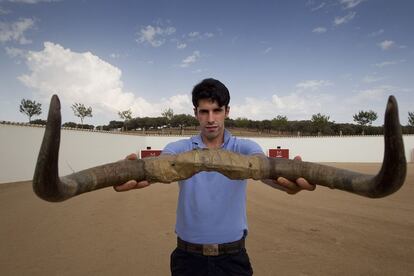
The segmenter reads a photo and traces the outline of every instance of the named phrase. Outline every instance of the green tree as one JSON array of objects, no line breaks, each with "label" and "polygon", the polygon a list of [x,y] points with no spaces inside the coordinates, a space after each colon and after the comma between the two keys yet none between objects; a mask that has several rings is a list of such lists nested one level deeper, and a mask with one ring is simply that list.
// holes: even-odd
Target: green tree
[{"label": "green tree", "polygon": [[127,121],[131,120],[132,118],[132,111],[130,109],[123,111],[119,111],[118,114],[120,117],[120,118],[124,120],[124,130],[127,131]]},{"label": "green tree", "polygon": [[119,115],[121,119],[125,120],[129,120],[132,119],[132,111],[129,109],[124,111],[119,111],[118,114]]},{"label": "green tree", "polygon": [[31,120],[31,124],[38,125],[46,125],[47,123],[47,121],[46,120],[38,119],[37,119],[32,121]]},{"label": "green tree", "polygon": [[270,120],[262,120],[261,122],[261,126],[263,130],[266,130],[269,134],[272,128],[272,125]]},{"label": "green tree", "polygon": [[242,128],[248,128],[249,126],[249,119],[245,118],[241,118],[239,117],[237,118],[236,118],[234,122],[235,122],[235,127]]},{"label": "green tree", "polygon": [[287,125],[288,124],[288,120],[286,116],[278,115],[278,116],[272,119],[271,121],[271,125],[272,129],[274,129],[280,131],[284,130],[284,129]]},{"label": "green tree", "polygon": [[414,126],[414,112],[408,112],[408,125],[410,126]]},{"label": "green tree", "polygon": [[330,116],[324,115],[320,114],[322,113],[316,113],[318,114],[313,114],[311,118],[311,123],[315,130],[316,129],[318,133],[318,134],[322,133],[328,130],[329,125],[330,121],[329,123]]},{"label": "green tree", "polygon": [[165,110],[161,113],[162,117],[166,120],[166,125],[169,127],[171,127],[172,121],[175,115],[174,114],[173,109],[169,108]]},{"label": "green tree", "polygon": [[360,111],[356,114],[354,114],[353,118],[356,123],[362,127],[362,135],[366,134],[365,133],[365,128],[366,126],[370,126],[374,120],[375,121],[377,118],[377,113],[371,110],[367,111]]},{"label": "green tree", "polygon": [[31,118],[36,115],[38,116],[39,115],[42,113],[41,110],[41,104],[34,101],[23,99],[22,98],[19,108],[20,108],[20,112],[26,114],[29,118],[29,123],[31,122]]},{"label": "green tree", "polygon": [[79,117],[81,121],[81,124],[83,124],[83,121],[85,117],[92,117],[92,108],[90,107],[86,107],[84,104],[80,103],[76,103],[71,106],[75,116]]},{"label": "green tree", "polygon": [[179,127],[183,128],[184,127],[197,125],[198,121],[194,118],[194,116],[186,114],[177,114],[179,115],[174,115],[171,120],[171,126],[175,127]]},{"label": "green tree", "polygon": [[362,126],[371,125],[373,121],[374,121],[378,118],[377,113],[371,110],[367,111],[360,111],[356,114],[354,114],[353,119],[356,123]]},{"label": "green tree", "polygon": [[117,121],[113,120],[112,122],[111,120],[107,126],[108,129],[110,130],[119,129],[123,127],[124,126],[124,122],[120,121]]},{"label": "green tree", "polygon": [[173,109],[169,108],[165,110],[161,113],[162,117],[165,117],[168,121],[169,122],[171,121],[174,115]]}]

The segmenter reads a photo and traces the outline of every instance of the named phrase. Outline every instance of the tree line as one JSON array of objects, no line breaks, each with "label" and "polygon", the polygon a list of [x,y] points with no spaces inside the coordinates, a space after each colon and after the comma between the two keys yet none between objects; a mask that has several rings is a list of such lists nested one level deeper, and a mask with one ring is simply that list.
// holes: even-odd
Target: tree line
[{"label": "tree line", "polygon": [[[278,115],[274,118],[270,120],[253,120],[245,118],[227,119],[225,123],[227,128],[240,129],[266,134],[281,135],[358,135],[362,134],[373,135],[378,135],[383,133],[383,126],[372,126],[372,123],[378,118],[377,113],[371,110],[367,111],[362,110],[352,116],[355,124],[347,123],[336,123],[330,120],[330,116],[319,113],[312,115],[310,120],[290,121],[286,116]],[[92,117],[92,108],[88,107],[81,103],[74,103],[71,107],[75,116],[80,118],[80,124],[73,122],[66,122],[62,126],[67,127],[91,129],[132,131],[141,130],[155,130],[172,128],[179,129],[197,129],[198,123],[194,116],[186,114],[175,114],[171,108],[164,110],[159,117],[133,117],[130,109],[118,112],[120,119],[111,121],[106,125],[93,126],[93,125],[84,124],[84,119],[88,117]],[[23,99],[19,107],[20,112],[28,116],[30,124],[46,124],[46,121],[38,119],[32,121],[32,116],[39,116],[41,113],[41,104],[31,100]],[[402,127],[404,134],[414,134],[414,112],[408,112],[408,124]]]}]

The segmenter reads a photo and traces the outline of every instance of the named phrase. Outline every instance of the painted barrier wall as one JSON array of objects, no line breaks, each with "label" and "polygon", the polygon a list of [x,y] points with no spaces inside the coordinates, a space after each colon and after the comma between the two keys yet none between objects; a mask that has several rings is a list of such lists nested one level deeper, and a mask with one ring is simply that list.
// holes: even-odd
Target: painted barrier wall
[{"label": "painted barrier wall", "polygon": [[[131,153],[137,153],[148,146],[154,149],[161,149],[169,142],[187,138],[186,136],[143,136],[129,135],[113,132],[100,132],[62,129],[59,162],[59,171],[61,175],[67,174],[94,166],[119,160]],[[278,146],[289,149],[291,159],[296,155],[301,155],[303,160],[314,162],[382,162],[384,145],[382,136],[343,136],[341,137],[293,137],[249,138],[259,143],[267,155],[269,148],[274,148]],[[43,127],[24,126],[0,124],[0,183],[22,181],[32,179],[39,149],[44,131]],[[406,159],[410,162],[414,162],[414,135],[405,135],[404,139]]]}]

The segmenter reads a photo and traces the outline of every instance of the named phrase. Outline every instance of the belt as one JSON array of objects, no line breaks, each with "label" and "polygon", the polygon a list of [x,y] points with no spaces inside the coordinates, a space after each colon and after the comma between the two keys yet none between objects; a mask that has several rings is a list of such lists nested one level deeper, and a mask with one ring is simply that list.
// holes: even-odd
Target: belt
[{"label": "belt", "polygon": [[205,256],[217,256],[225,254],[232,254],[237,253],[241,250],[245,248],[245,237],[237,241],[228,243],[218,244],[196,244],[185,241],[177,237],[177,246],[178,248],[191,253],[201,254]]}]

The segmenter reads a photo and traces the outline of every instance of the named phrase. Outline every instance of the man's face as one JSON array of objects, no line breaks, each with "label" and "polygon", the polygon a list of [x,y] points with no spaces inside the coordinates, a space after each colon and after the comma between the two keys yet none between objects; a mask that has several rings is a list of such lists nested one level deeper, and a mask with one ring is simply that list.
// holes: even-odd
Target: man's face
[{"label": "man's face", "polygon": [[198,107],[194,108],[195,116],[199,122],[201,130],[202,137],[208,140],[221,139],[224,135],[224,121],[227,117],[229,113],[229,107],[225,108],[225,106],[219,107],[217,102],[209,99],[201,99],[198,103]]}]

